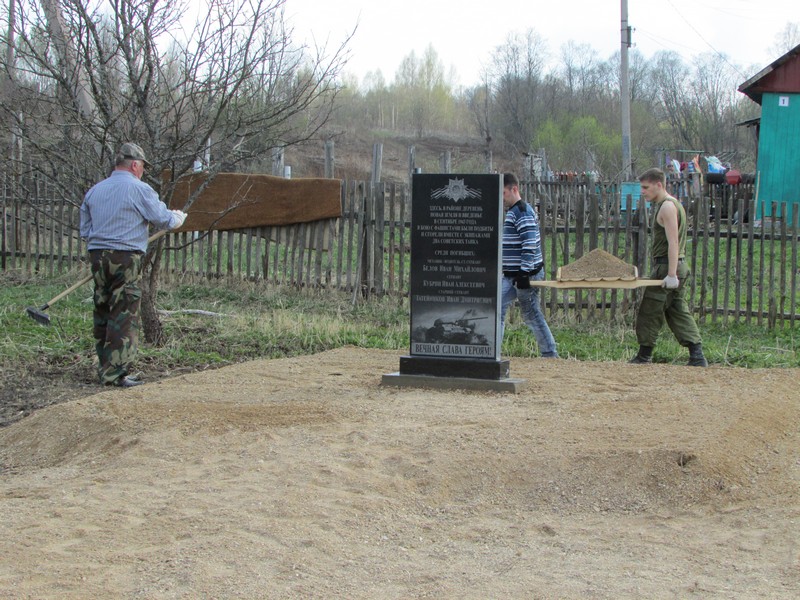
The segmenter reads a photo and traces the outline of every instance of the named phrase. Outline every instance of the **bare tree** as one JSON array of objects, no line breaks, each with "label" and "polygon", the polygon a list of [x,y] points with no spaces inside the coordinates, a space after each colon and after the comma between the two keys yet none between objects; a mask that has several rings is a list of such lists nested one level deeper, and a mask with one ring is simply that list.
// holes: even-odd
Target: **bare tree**
[{"label": "bare tree", "polygon": [[673,147],[685,146],[692,148],[698,136],[697,131],[697,122],[699,115],[692,99],[693,95],[690,86],[690,71],[678,54],[672,51],[663,51],[656,54],[653,59],[652,82],[660,108],[659,118],[668,123],[673,134],[673,139],[669,141],[669,145]]},{"label": "bare tree", "polygon": [[[284,0],[209,0],[187,30],[183,27],[192,3],[175,0],[42,0],[46,12],[36,0],[18,0],[15,22],[9,22],[7,46],[14,44],[16,64],[2,64],[11,84],[0,99],[4,125],[12,122],[24,142],[33,169],[53,180],[79,205],[82,191],[110,168],[114,151],[123,141],[137,141],[156,166],[149,180],[166,202],[170,200],[174,178],[188,171],[198,157],[210,157],[209,182],[219,170],[251,170],[275,148],[292,145],[313,138],[330,116],[339,87],[339,76],[346,63],[349,38],[333,49],[298,47],[292,44],[292,31],[284,24]],[[146,340],[159,343],[163,334],[154,308],[157,291],[158,252],[144,278],[142,313]]]},{"label": "bare tree", "polygon": [[800,23],[796,22],[787,22],[785,27],[775,38],[775,43],[770,47],[770,51],[774,53],[776,58],[783,55],[797,46],[800,42]]},{"label": "bare tree", "polygon": [[718,56],[713,54],[705,54],[695,58],[691,83],[693,98],[699,117],[697,121],[697,138],[693,141],[694,147],[705,148],[717,152],[734,150],[736,133],[734,113],[738,101],[737,85],[740,75],[726,63],[721,63]]},{"label": "bare tree", "polygon": [[741,76],[737,67],[728,63],[723,57],[715,54],[705,54],[694,57],[690,65],[685,64],[679,56],[672,52],[661,52],[654,57],[651,73],[653,88],[655,92],[657,121],[670,125],[666,130],[672,133],[671,139],[662,137],[662,147],[696,149],[716,154],[724,153],[741,161],[748,161],[742,130],[735,124],[748,116],[741,98],[736,91]]},{"label": "bare tree", "polygon": [[482,74],[482,84],[469,89],[465,93],[465,99],[469,108],[473,121],[474,125],[480,136],[485,141],[485,146],[484,150],[488,167],[491,162],[493,135],[493,103],[494,99],[491,92],[492,86],[488,72],[484,70]]},{"label": "bare tree", "polygon": [[381,70],[366,73],[363,81],[365,105],[366,111],[362,111],[359,116],[363,119],[363,112],[366,112],[371,123],[380,128],[384,128],[394,126],[389,117],[390,103],[386,82]]},{"label": "bare tree", "polygon": [[538,122],[545,112],[540,96],[542,89],[547,53],[545,41],[535,30],[529,30],[523,34],[510,33],[504,44],[496,48],[493,57],[491,75],[495,85],[494,93],[497,110],[496,127],[509,145],[519,151],[528,151]]},{"label": "bare tree", "polygon": [[452,97],[451,92],[452,86],[445,73],[444,66],[432,45],[429,45],[419,59],[413,51],[403,59],[396,73],[394,89],[402,101],[399,108],[400,116],[414,131],[419,138],[431,132],[434,126],[446,119],[451,109]]},{"label": "bare tree", "polygon": [[568,92],[566,107],[570,112],[582,115],[590,114],[597,106],[605,91],[604,82],[605,73],[603,67],[604,63],[600,60],[588,44],[577,44],[571,40],[561,46],[561,75]]}]

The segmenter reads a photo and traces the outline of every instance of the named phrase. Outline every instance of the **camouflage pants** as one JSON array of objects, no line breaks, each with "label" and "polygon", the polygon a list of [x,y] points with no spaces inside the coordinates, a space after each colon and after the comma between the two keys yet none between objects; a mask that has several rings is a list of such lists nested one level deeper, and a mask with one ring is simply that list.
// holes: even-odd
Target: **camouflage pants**
[{"label": "camouflage pants", "polygon": [[[659,287],[647,287],[638,310],[635,328],[638,343],[643,346],[654,347],[660,331],[666,323],[680,344],[687,347],[691,344],[701,343],[700,332],[692,315],[685,297],[685,285],[690,275],[690,271],[685,262],[680,262],[678,266],[677,275],[680,281],[679,288],[671,290]],[[668,266],[664,264],[653,265],[651,279],[662,279],[668,275]]]},{"label": "camouflage pants", "polygon": [[91,266],[95,287],[94,293],[93,334],[96,342],[95,349],[99,361],[98,368],[100,384],[109,384],[128,374],[137,351],[139,328],[138,316],[141,298],[141,291],[138,284],[141,272],[141,255],[133,252],[106,250],[91,250],[90,254]]}]

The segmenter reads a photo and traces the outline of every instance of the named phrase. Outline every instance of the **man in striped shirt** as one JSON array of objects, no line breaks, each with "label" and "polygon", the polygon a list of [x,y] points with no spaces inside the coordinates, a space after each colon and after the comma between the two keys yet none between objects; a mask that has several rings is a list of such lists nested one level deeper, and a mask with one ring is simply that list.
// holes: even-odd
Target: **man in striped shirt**
[{"label": "man in striped shirt", "polygon": [[175,229],[183,224],[187,214],[178,210],[169,210],[150,186],[140,179],[149,164],[141,147],[132,143],[124,143],[115,158],[115,169],[108,178],[98,183],[88,191],[80,208],[80,236],[86,239],[95,286],[94,294],[93,331],[98,359],[98,373],[101,384],[128,387],[140,385],[142,381],[128,375],[137,351],[139,323],[141,260],[147,248],[149,225],[162,229]]},{"label": "man in striped shirt", "polygon": [[520,197],[519,182],[514,174],[507,172],[504,176],[503,201],[507,211],[503,227],[503,241],[502,262],[503,266],[501,324],[504,333],[505,318],[508,308],[516,298],[519,302],[522,316],[537,341],[541,356],[545,358],[558,358],[556,344],[540,306],[539,288],[530,286],[530,280],[544,280],[544,264],[538,218],[532,207]]}]

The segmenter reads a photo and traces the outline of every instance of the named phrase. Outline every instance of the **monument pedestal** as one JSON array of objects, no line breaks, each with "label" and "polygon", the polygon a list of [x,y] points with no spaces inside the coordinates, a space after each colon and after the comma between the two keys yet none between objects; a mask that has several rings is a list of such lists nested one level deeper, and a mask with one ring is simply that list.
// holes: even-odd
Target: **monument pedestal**
[{"label": "monument pedestal", "polygon": [[452,358],[415,356],[402,356],[400,360],[400,372],[388,374],[382,376],[382,385],[391,385],[401,387],[426,387],[442,389],[461,389],[487,391],[518,392],[526,380],[509,378],[510,364],[508,360],[480,360]]},{"label": "monument pedestal", "polygon": [[497,380],[509,377],[510,369],[510,360],[495,360],[420,356],[400,356],[400,374],[409,375],[423,375],[472,378]]}]

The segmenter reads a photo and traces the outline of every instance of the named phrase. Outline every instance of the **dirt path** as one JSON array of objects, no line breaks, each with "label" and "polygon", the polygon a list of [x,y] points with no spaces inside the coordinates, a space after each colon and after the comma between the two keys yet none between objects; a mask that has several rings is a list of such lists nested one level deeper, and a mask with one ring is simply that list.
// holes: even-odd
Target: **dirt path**
[{"label": "dirt path", "polygon": [[248,363],[97,395],[45,408],[0,431],[0,598],[502,598],[674,598],[679,597],[798,598],[800,589],[800,371],[712,368],[512,359],[512,376],[528,379],[525,391],[516,395],[381,387],[381,374],[398,370],[400,353],[346,348],[308,357]]}]

